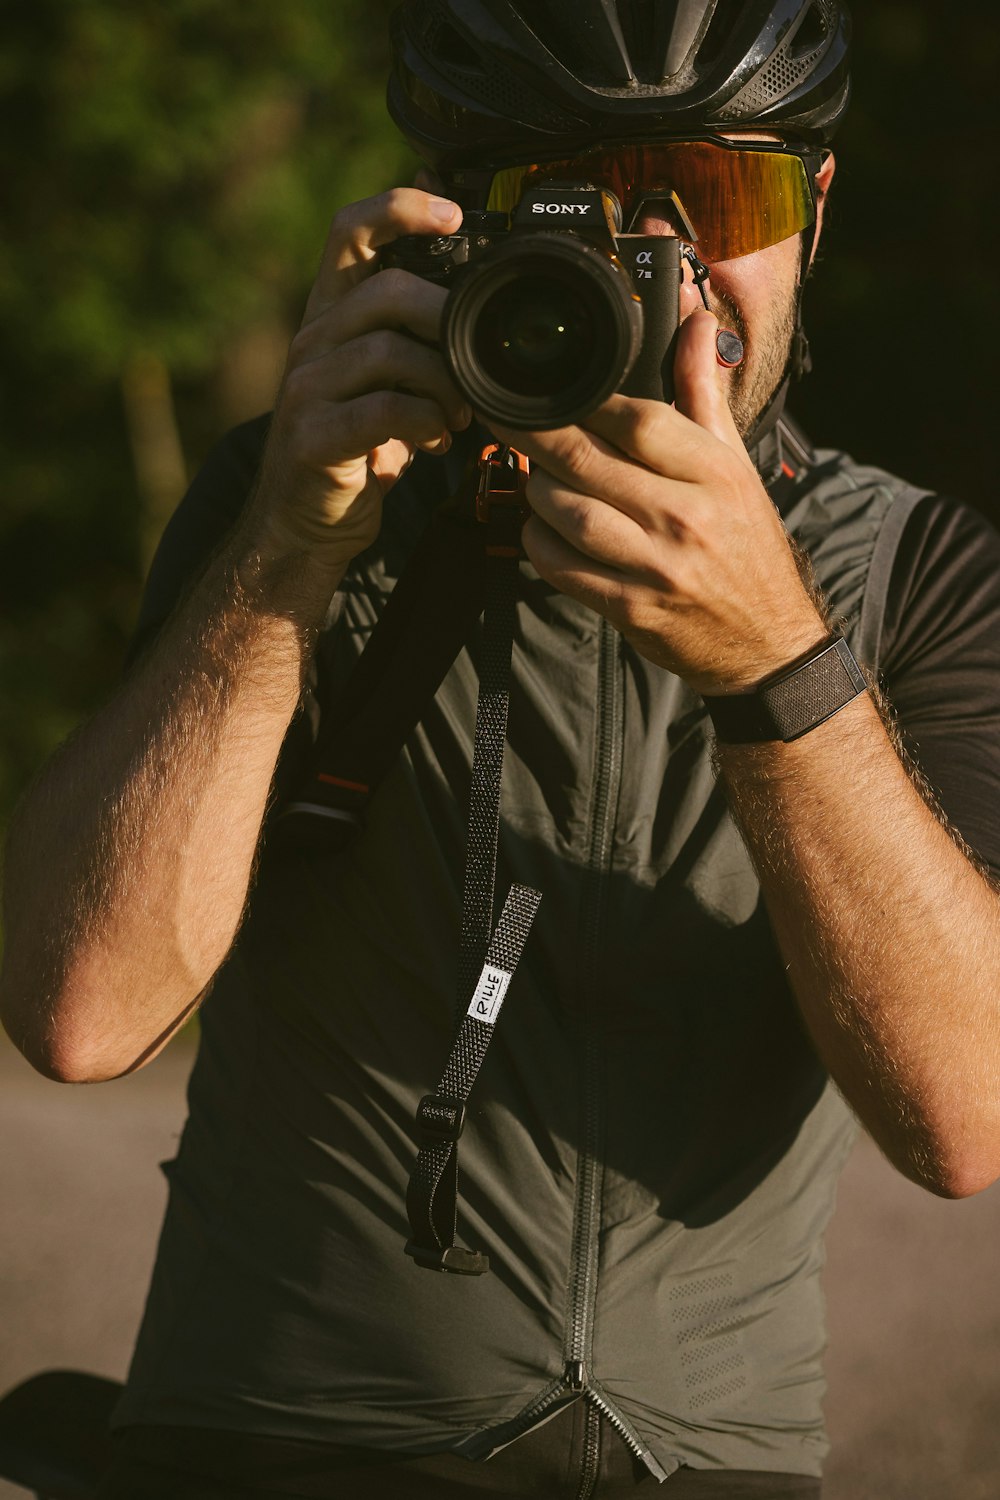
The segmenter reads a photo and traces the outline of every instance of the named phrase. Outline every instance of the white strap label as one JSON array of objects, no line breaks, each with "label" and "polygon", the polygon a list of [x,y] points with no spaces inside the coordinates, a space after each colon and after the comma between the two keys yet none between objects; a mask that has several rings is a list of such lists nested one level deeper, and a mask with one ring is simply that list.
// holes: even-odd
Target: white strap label
[{"label": "white strap label", "polygon": [[483,969],[468,1010],[468,1015],[491,1025],[495,1023],[512,977],[511,973],[501,968],[486,964]]}]

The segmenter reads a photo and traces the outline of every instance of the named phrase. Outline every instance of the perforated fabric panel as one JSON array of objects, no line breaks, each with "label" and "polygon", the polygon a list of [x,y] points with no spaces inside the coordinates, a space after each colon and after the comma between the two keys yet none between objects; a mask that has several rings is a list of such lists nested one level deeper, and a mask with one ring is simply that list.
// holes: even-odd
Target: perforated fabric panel
[{"label": "perforated fabric panel", "polygon": [[[415,15],[413,32],[425,56],[433,58],[436,71],[462,97],[468,98],[474,105],[484,105],[502,117],[550,131],[572,129],[578,122],[548,102],[542,94],[521,87],[508,69],[483,50],[466,65],[461,61],[462,41],[445,14],[430,0]],[[450,35],[456,38],[456,44],[450,44]]]},{"label": "perforated fabric panel", "polygon": [[680,1361],[692,1409],[697,1410],[717,1400],[736,1394],[748,1384],[748,1375],[742,1335],[743,1314],[739,1299],[731,1293],[735,1282],[731,1272],[723,1271],[711,1276],[698,1278],[673,1288],[670,1295],[681,1348]]},{"label": "perforated fabric panel", "polygon": [[789,34],[769,62],[729,103],[720,113],[720,118],[735,120],[755,117],[789,94],[807,78],[827,48],[833,33],[834,13],[830,0],[814,0],[814,11],[825,33],[822,41],[805,52],[798,49],[797,38],[802,26],[809,18],[809,11],[805,11],[799,26]]}]

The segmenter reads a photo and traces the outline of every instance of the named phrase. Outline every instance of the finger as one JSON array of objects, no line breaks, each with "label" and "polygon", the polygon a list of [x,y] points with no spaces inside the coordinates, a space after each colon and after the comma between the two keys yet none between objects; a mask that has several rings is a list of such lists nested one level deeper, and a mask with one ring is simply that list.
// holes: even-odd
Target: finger
[{"label": "finger", "polygon": [[700,308],[683,321],[678,335],[674,367],[676,410],[716,437],[745,461],[749,457],[730,410],[727,380],[720,367],[718,352],[719,323],[715,314]]},{"label": "finger", "polygon": [[532,514],[522,530],[522,542],[527,558],[542,578],[560,592],[577,599],[589,607],[613,619],[616,605],[623,595],[626,584],[625,575],[614,567],[592,559],[583,554],[538,516]]},{"label": "finger", "polygon": [[323,356],[336,347],[372,331],[382,329],[404,329],[427,343],[437,343],[447,294],[445,290],[403,269],[394,267],[380,272],[353,289],[350,295],[322,308],[298,332],[292,344],[292,363],[300,363]]},{"label": "finger", "polygon": [[314,317],[323,307],[336,300],[376,269],[379,250],[402,235],[415,234],[440,235],[457,231],[462,215],[458,205],[414,188],[395,188],[383,194],[347,206],[334,217],[316,282],[307,305],[307,317]]},{"label": "finger", "polygon": [[586,427],[570,427],[537,433],[492,428],[497,435],[525,454],[562,484],[608,502],[636,520],[648,525],[664,506],[664,479],[688,486],[705,477],[705,434],[662,403],[614,396],[586,420]]},{"label": "finger", "polygon": [[599,499],[562,486],[543,470],[535,468],[526,486],[526,497],[534,514],[571,546],[580,556],[616,569],[627,569],[636,575],[645,574],[651,551],[651,539],[643,526],[614,506]]},{"label": "finger", "polygon": [[401,392],[381,390],[341,403],[311,402],[299,424],[297,435],[298,462],[306,468],[323,472],[334,485],[353,483],[352,475],[359,458],[394,440],[432,452],[444,452],[451,445],[451,438],[443,413],[435,401]]},{"label": "finger", "polygon": [[415,456],[414,446],[392,438],[388,443],[383,444],[373,450],[369,456],[369,469],[378,482],[384,496],[410,466]]},{"label": "finger", "polygon": [[452,430],[463,430],[472,420],[471,408],[448,374],[440,354],[432,348],[391,330],[380,329],[341,345],[303,368],[299,380],[309,382],[317,397],[329,401],[344,402],[367,393],[384,389],[402,391],[429,398],[438,405],[445,423]]},{"label": "finger", "polygon": [[[709,412],[705,404],[699,410],[703,423],[661,402],[642,400],[614,395],[586,420],[588,428],[633,460],[658,475],[693,486],[714,477],[724,481],[735,459],[751,473],[757,473],[732,419],[724,390],[720,392],[721,407]],[[709,379],[721,378],[713,356],[713,369]],[[699,349],[697,357],[704,357],[704,349]],[[705,315],[714,326],[714,316]]]}]

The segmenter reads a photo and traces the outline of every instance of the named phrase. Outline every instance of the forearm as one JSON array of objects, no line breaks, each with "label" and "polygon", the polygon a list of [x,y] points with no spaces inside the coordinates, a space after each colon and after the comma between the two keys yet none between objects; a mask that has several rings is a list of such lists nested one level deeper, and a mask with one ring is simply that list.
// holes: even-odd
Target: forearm
[{"label": "forearm", "polygon": [[871,698],[864,694],[823,725],[791,744],[718,747],[719,770],[755,864],[792,987],[819,1052],[842,1091],[891,1160],[907,1175],[939,1193],[957,1197],[989,1184],[1000,1168],[1000,900],[928,806],[890,743]]},{"label": "forearm", "polygon": [[303,550],[262,554],[255,538],[241,531],[215,562],[113,701],[62,750],[25,799],[10,836],[5,873],[6,939],[2,994],[3,1022],[34,1065],[58,1078],[87,1080],[115,1076],[153,1054],[188,1014],[229,949],[240,922],[277,755],[296,706],[311,645],[344,568],[328,566]]}]

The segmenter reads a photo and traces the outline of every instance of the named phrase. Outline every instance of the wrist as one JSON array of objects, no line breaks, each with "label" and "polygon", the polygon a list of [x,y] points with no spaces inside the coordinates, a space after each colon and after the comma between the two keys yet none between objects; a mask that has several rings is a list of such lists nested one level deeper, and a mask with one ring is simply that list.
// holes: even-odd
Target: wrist
[{"label": "wrist", "polygon": [[271,526],[241,529],[235,536],[231,556],[235,581],[246,604],[256,611],[290,617],[308,626],[321,623],[350,562],[339,549],[308,544]]},{"label": "wrist", "polygon": [[720,745],[741,745],[779,741],[790,743],[815,729],[869,689],[866,677],[840,633],[829,634],[799,657],[745,689],[721,695],[703,694]]}]

